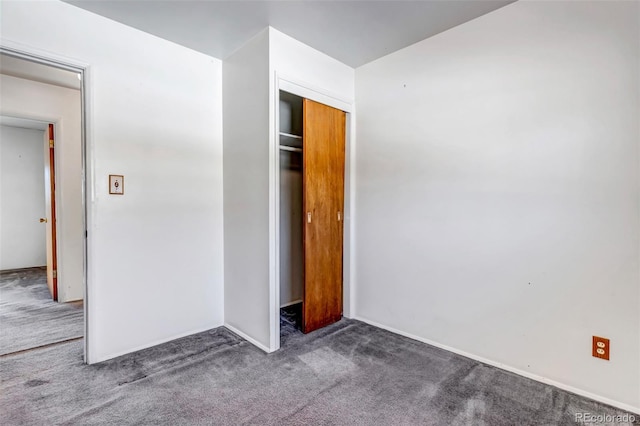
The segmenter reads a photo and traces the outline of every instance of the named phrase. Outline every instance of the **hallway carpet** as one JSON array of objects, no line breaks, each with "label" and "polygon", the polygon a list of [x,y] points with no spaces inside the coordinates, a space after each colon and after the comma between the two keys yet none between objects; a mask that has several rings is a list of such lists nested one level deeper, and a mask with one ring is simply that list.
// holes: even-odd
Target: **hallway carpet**
[{"label": "hallway carpet", "polygon": [[52,300],[46,281],[46,268],[30,268],[10,271],[0,271],[0,356],[6,354],[83,336],[84,325],[82,303],[57,303]]},{"label": "hallway carpet", "polygon": [[267,355],[223,327],[184,338],[95,365],[82,364],[82,340],[0,358],[0,425],[80,424],[95,425],[308,425],[575,425],[574,416],[578,413],[609,415],[623,414],[619,410],[385,331],[354,320],[344,320],[310,334],[292,333],[281,350]]}]

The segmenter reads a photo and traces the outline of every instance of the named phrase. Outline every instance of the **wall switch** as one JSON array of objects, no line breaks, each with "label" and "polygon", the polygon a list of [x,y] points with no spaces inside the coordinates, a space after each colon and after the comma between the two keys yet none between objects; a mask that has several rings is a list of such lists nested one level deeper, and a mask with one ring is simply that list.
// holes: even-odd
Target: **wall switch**
[{"label": "wall switch", "polygon": [[124,194],[124,176],[120,175],[109,175],[109,194],[115,194],[120,195]]},{"label": "wall switch", "polygon": [[610,340],[606,338],[595,336],[593,336],[592,351],[592,356],[600,359],[609,360],[610,354]]}]

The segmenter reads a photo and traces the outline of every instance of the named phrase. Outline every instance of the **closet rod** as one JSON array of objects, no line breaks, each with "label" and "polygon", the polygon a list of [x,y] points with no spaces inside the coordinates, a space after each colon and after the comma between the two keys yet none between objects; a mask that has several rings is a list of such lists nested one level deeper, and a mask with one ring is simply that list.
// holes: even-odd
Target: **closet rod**
[{"label": "closet rod", "polygon": [[280,136],[282,136],[297,139],[302,139],[302,136],[291,134],[283,132],[279,132]]},{"label": "closet rod", "polygon": [[293,152],[302,152],[302,148],[290,147],[291,146],[280,145],[279,147],[281,151],[282,150]]}]

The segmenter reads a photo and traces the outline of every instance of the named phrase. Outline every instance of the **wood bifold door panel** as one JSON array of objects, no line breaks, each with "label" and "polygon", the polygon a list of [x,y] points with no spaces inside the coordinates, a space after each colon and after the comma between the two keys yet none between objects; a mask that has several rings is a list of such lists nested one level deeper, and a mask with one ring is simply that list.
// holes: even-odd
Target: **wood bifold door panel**
[{"label": "wood bifold door panel", "polygon": [[342,288],[344,179],[345,153],[345,134],[346,114],[342,111],[304,98],[303,105],[303,197],[304,279],[303,315],[302,322],[303,332],[307,333],[337,321],[342,318],[343,294]]}]

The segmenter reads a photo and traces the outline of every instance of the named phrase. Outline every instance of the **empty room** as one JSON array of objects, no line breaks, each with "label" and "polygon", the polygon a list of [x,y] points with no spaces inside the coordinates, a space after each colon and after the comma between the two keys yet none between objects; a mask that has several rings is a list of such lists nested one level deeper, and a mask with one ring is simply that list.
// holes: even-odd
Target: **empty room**
[{"label": "empty room", "polygon": [[640,1],[234,1],[0,0],[0,167],[0,423],[4,425],[80,424],[289,425],[640,425]]}]

